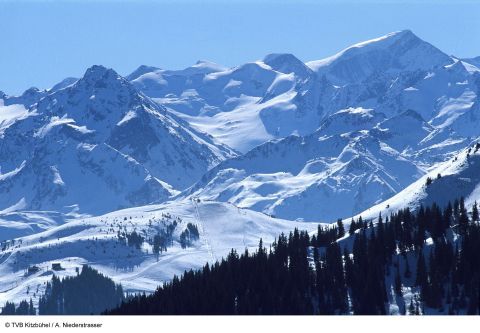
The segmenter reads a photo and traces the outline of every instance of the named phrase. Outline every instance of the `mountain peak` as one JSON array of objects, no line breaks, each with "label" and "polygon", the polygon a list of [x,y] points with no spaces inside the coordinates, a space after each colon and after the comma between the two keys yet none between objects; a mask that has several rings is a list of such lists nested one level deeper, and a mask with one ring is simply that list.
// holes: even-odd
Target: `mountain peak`
[{"label": "mountain peak", "polygon": [[421,39],[413,33],[410,29],[404,29],[406,30],[401,30],[389,33],[382,38],[394,38],[398,39],[403,38],[412,38]]},{"label": "mountain peak", "polygon": [[141,65],[131,73],[125,77],[129,81],[130,81],[134,80],[145,74],[150,72],[154,72],[159,70],[161,69],[153,66]]},{"label": "mountain peak", "polygon": [[[77,81],[63,88],[52,90],[48,97],[40,100],[37,109],[42,113],[51,114],[58,117],[64,117],[68,112],[68,117],[71,118],[92,130],[97,130],[107,125],[112,126],[120,120],[119,117],[124,115],[130,110],[136,107],[139,107],[146,103],[151,103],[148,99],[143,97],[128,81],[112,69],[97,65],[95,65],[87,69],[83,77]],[[64,105],[71,106],[67,109]]]},{"label": "mountain peak", "polygon": [[103,80],[114,80],[121,79],[121,77],[117,72],[110,68],[100,65],[94,65],[89,68],[86,71],[82,79],[81,80],[89,82],[95,82]]},{"label": "mountain peak", "polygon": [[271,53],[264,57],[263,62],[267,64],[269,64],[275,62],[302,62],[292,54],[288,53]]},{"label": "mountain peak", "polygon": [[417,36],[410,30],[404,30],[393,32],[380,37],[355,44],[330,57],[315,61],[308,62],[307,64],[311,69],[320,74],[325,74],[330,80],[336,84],[343,84],[363,81],[371,75],[375,73],[406,71],[429,70],[433,68],[440,67],[451,63],[451,57],[450,57],[429,43],[424,41]]},{"label": "mountain peak", "polygon": [[293,72],[297,74],[304,75],[311,70],[300,60],[292,54],[288,53],[273,53],[267,55],[262,61],[273,69],[280,72],[288,74]]},{"label": "mountain peak", "polygon": [[184,75],[207,74],[215,72],[219,72],[227,70],[227,68],[223,66],[213,62],[205,60],[198,60],[195,64],[182,70],[174,71],[168,71],[169,73],[173,73],[183,75]]},{"label": "mountain peak", "polygon": [[75,83],[72,87],[82,87],[87,90],[94,89],[104,89],[117,90],[121,87],[128,85],[128,81],[117,73],[115,70],[99,65],[94,65],[86,70],[84,76]]},{"label": "mountain peak", "polygon": [[40,92],[41,92],[39,88],[36,87],[32,87],[28,89],[21,95],[31,95],[36,94]]},{"label": "mountain peak", "polygon": [[194,66],[217,66],[219,65],[215,63],[207,60],[197,60]]},{"label": "mountain peak", "polygon": [[395,34],[399,35],[401,34],[406,35],[410,35],[417,36],[409,29],[402,29],[404,30],[395,31],[397,32],[393,32],[390,34]]},{"label": "mountain peak", "polygon": [[388,48],[399,42],[409,42],[407,41],[425,42],[422,40],[410,30],[406,29],[408,30],[403,30],[389,33],[383,36],[376,38],[364,41],[353,45],[347,48],[339,53],[345,53],[353,49],[357,49],[367,47],[384,48]]}]

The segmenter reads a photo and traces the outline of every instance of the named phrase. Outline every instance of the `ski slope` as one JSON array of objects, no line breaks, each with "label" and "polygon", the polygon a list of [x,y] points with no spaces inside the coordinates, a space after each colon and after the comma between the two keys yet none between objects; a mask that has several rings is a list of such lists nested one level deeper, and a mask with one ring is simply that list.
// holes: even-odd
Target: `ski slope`
[{"label": "ski slope", "polygon": [[[315,231],[318,223],[303,223],[273,218],[261,213],[239,208],[227,203],[201,201],[197,197],[158,205],[138,207],[114,212],[101,216],[74,219],[45,231],[16,239],[15,244],[0,253],[0,304],[10,301],[18,302],[32,297],[35,303],[53,274],[64,276],[76,274],[75,269],[84,264],[88,264],[121,284],[127,292],[153,292],[159,284],[186,270],[200,268],[207,262],[212,263],[226,256],[232,248],[242,253],[245,249],[255,250],[261,237],[267,248],[281,232],[287,233],[297,227],[303,230]],[[132,232],[134,229],[148,239],[175,221],[178,222],[173,234],[173,245],[158,256],[153,253],[152,246],[145,242],[140,249],[121,244],[118,239],[118,231]],[[200,238],[190,247],[182,249],[179,243],[179,236],[188,223],[196,224],[200,232]],[[52,272],[52,263],[60,263],[64,270]],[[40,270],[30,275],[26,274],[28,267],[37,266]]]}]

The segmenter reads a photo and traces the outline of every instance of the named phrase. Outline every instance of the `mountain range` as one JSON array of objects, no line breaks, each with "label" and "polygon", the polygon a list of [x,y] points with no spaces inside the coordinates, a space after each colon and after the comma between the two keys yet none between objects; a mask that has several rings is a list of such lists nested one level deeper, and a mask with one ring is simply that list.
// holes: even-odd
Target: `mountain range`
[{"label": "mountain range", "polygon": [[[446,54],[406,29],[351,46],[326,59],[304,62],[290,54],[269,54],[261,60],[229,68],[204,60],[182,70],[169,70],[143,65],[124,78],[112,69],[96,65],[89,68],[81,78],[67,78],[50,89],[30,88],[18,97],[0,93],[0,240],[3,248],[0,254],[0,301],[25,299],[25,291],[41,287],[51,273],[50,264],[60,262],[67,269],[59,274],[72,275],[75,267],[89,263],[131,291],[153,291],[159,283],[188,268],[196,268],[225,256],[232,249],[255,248],[259,237],[270,243],[278,233],[300,227],[313,233],[319,222],[328,225],[339,218],[362,217],[374,219],[381,213],[386,215],[405,207],[416,208],[436,202],[442,205],[463,195],[470,206],[479,198],[478,147],[480,108],[480,58],[464,59]],[[155,258],[150,240],[176,222],[168,251]],[[135,232],[143,234],[145,242],[139,250],[118,245],[119,233]],[[199,241],[186,248],[180,247],[180,238],[190,222],[200,229]],[[18,273],[33,265],[41,267],[39,272],[20,279]]]},{"label": "mountain range", "polygon": [[355,214],[394,195],[454,153],[474,141],[478,134],[475,122],[478,116],[479,69],[471,63],[446,54],[408,31],[401,31],[352,46],[327,59],[305,63],[289,54],[272,54],[259,61],[228,69],[204,61],[183,71],[169,71],[140,67],[131,78],[134,85],[199,130],[210,133],[215,139],[243,153],[235,158],[224,161],[211,170],[187,192],[215,200],[225,201],[283,218],[330,221],[341,216],[340,209]]}]

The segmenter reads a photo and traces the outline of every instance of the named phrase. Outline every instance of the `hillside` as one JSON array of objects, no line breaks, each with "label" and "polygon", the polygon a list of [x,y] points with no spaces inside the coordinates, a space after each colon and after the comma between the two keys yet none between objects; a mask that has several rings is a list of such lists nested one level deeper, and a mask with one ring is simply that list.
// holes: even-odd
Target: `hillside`
[{"label": "hillside", "polygon": [[340,223],[337,229],[323,230],[319,228],[317,234],[310,237],[308,233],[296,229],[287,235],[280,235],[269,251],[260,242],[256,253],[239,253],[232,250],[226,258],[214,265],[206,265],[200,270],[186,272],[180,277],[162,286],[153,295],[136,297],[106,313],[117,315],[310,315],[445,315],[480,314],[478,257],[480,234],[478,205],[473,206],[470,215],[461,199],[443,210],[435,203],[413,214],[408,208],[394,212],[383,221],[380,217],[376,224],[358,219],[346,234]]},{"label": "hillside", "polygon": [[[473,145],[461,151],[449,160],[441,164],[412,184],[391,198],[360,213],[361,217],[374,218],[380,213],[386,216],[402,207],[408,207],[413,210],[418,209],[421,205],[428,206],[435,202],[440,206],[443,207],[455,200],[463,197],[467,206],[472,206],[476,200],[480,203],[480,193],[479,189],[480,183],[479,173],[480,163],[480,152],[478,143]],[[432,180],[429,185],[427,179]]]},{"label": "hillside", "polygon": [[[121,284],[126,292],[153,291],[164,281],[170,280],[174,274],[180,275],[186,269],[201,267],[205,262],[214,262],[227,255],[232,248],[242,251],[256,248],[261,237],[267,245],[272,243],[275,237],[282,232],[287,232],[297,226],[303,229],[315,230],[318,224],[300,223],[272,218],[263,214],[238,208],[230,204],[192,200],[168,202],[160,205],[138,207],[110,213],[102,216],[74,219],[45,231],[3,242],[0,254],[0,304],[10,301],[17,303],[32,296],[34,303],[38,304],[38,298],[44,291],[44,283],[50,280],[53,274],[60,277],[76,275],[75,269],[87,264]],[[199,232],[199,240],[194,240],[184,249],[181,245],[181,234],[186,230],[189,223],[195,225]],[[160,235],[167,249],[155,254],[154,249],[154,237]],[[126,240],[134,231],[144,238],[138,246]],[[54,263],[59,263],[63,269],[56,271],[51,268]],[[32,273],[27,271],[34,266],[40,268]]]}]

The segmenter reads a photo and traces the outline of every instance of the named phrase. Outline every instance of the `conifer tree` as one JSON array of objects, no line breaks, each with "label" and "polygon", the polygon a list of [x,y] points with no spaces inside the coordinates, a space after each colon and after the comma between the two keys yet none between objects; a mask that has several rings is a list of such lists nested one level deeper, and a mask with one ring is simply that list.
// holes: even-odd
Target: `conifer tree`
[{"label": "conifer tree", "polygon": [[342,219],[338,219],[337,221],[338,237],[339,238],[341,238],[345,236],[345,230],[344,225]]},{"label": "conifer tree", "polygon": [[479,213],[477,205],[477,202],[475,201],[472,208],[472,221],[476,222],[479,221]]},{"label": "conifer tree", "polygon": [[356,229],[356,224],[354,219],[352,218],[349,228],[349,234],[352,235],[353,235]]},{"label": "conifer tree", "polygon": [[29,307],[29,311],[28,311],[29,313],[27,314],[32,315],[36,315],[36,311],[34,306],[33,303],[32,299],[30,297]]}]

